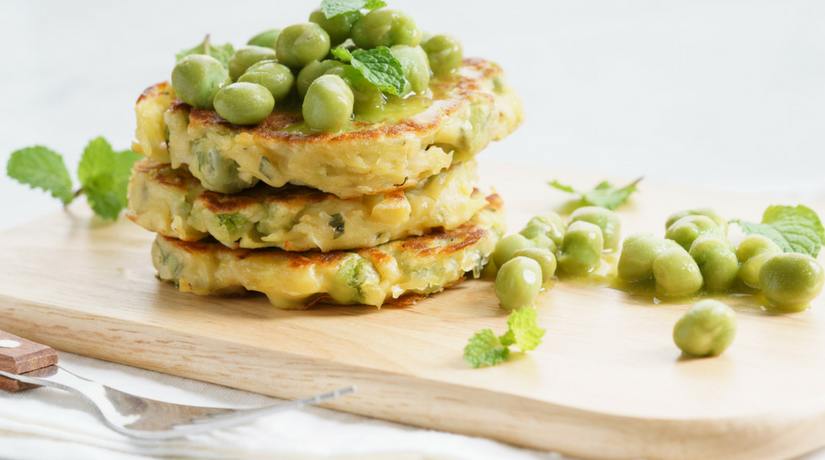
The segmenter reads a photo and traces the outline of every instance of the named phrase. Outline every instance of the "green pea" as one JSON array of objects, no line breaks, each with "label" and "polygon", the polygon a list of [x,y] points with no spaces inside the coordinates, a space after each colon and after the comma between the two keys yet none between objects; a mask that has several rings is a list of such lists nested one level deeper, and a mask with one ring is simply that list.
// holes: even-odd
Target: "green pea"
[{"label": "green pea", "polygon": [[336,46],[350,37],[353,25],[364,16],[360,11],[351,11],[339,14],[333,17],[328,19],[320,9],[317,9],[309,15],[309,21],[317,24],[327,32],[331,41],[331,46]]},{"label": "green pea", "polygon": [[695,303],[676,323],[673,332],[673,339],[676,345],[685,353],[698,357],[717,356],[729,348],[735,337],[737,329],[737,319],[734,311],[724,303],[709,299]]},{"label": "green pea", "polygon": [[715,236],[700,236],[693,243],[689,252],[699,267],[707,289],[711,291],[722,291],[729,290],[733,285],[738,275],[739,264],[734,247],[727,239]]},{"label": "green pea", "polygon": [[379,279],[378,275],[368,260],[355,253],[346,253],[345,257],[338,266],[338,270],[335,275],[334,281],[330,287],[329,294],[337,301],[346,304],[365,302],[364,287],[378,283]]},{"label": "green pea", "polygon": [[529,221],[522,232],[537,232],[538,228],[549,237],[558,247],[562,244],[567,227],[561,217],[556,213],[551,211],[534,217]]},{"label": "green pea", "polygon": [[410,84],[410,90],[415,93],[420,94],[425,92],[429,89],[430,73],[430,69],[426,53],[420,46],[396,45],[391,48],[392,55],[400,62],[406,78]]},{"label": "green pea", "polygon": [[509,311],[530,307],[534,305],[542,284],[541,266],[535,260],[525,257],[516,257],[508,261],[499,268],[494,285],[494,290],[502,309]]},{"label": "green pea", "polygon": [[213,108],[213,101],[216,93],[231,81],[226,70],[220,62],[210,56],[199,54],[194,54],[185,57],[178,61],[172,72],[172,85],[178,97],[186,103],[194,107],[208,109]]},{"label": "green pea", "polygon": [[256,124],[267,118],[274,108],[275,100],[267,88],[259,84],[244,82],[238,82],[225,87],[216,94],[214,104],[219,115],[230,122],[237,125],[245,125]]},{"label": "green pea", "polygon": [[789,312],[802,311],[808,308],[810,302],[820,294],[825,284],[825,272],[820,264],[812,257],[804,254],[794,253],[781,253],[770,256],[764,263],[759,272],[759,283],[765,296],[773,306],[779,310]]},{"label": "green pea", "polygon": [[436,35],[425,41],[422,45],[423,49],[427,54],[430,66],[434,74],[439,77],[448,75],[457,72],[462,63],[463,55],[461,43],[454,37],[449,35]]},{"label": "green pea", "polygon": [[513,254],[513,258],[522,257],[526,257],[536,261],[541,268],[542,280],[542,287],[547,287],[550,283],[555,273],[557,266],[557,261],[554,253],[546,249],[536,248],[525,248],[517,250]]},{"label": "green pea", "polygon": [[667,220],[665,226],[666,230],[675,222],[683,217],[694,215],[705,216],[711,218],[718,226],[724,230],[725,234],[723,236],[727,235],[728,224],[727,220],[723,218],[714,210],[710,208],[694,208],[675,213],[670,215]]},{"label": "green pea", "polygon": [[511,259],[514,252],[520,249],[535,247],[535,242],[526,238],[522,235],[518,234],[514,234],[503,237],[499,240],[492,255],[494,261],[497,267],[502,267],[504,263]]},{"label": "green pea", "polygon": [[555,254],[557,251],[557,246],[550,238],[543,234],[541,234],[529,239],[534,242],[536,248],[545,249]]},{"label": "green pea", "polygon": [[604,242],[601,230],[597,225],[587,222],[579,221],[570,224],[565,235],[559,252],[558,263],[560,269],[569,274],[576,275],[584,275],[594,270],[600,265]]},{"label": "green pea", "polygon": [[593,206],[577,208],[570,216],[570,223],[578,221],[583,221],[593,223],[601,228],[604,239],[604,244],[605,250],[615,251],[618,247],[620,242],[621,228],[621,224],[617,215],[612,211],[601,207]]},{"label": "green pea", "polygon": [[308,64],[300,71],[296,80],[296,85],[299,93],[302,98],[305,96],[307,90],[312,82],[319,77],[323,75],[330,69],[336,67],[340,67],[344,66],[341,62],[333,60],[325,60],[323,61],[314,61]]},{"label": "green pea", "polygon": [[267,60],[273,60],[277,57],[275,52],[272,48],[257,46],[247,46],[236,51],[230,60],[228,65],[230,77],[236,82],[250,66],[260,61]]},{"label": "green pea", "polygon": [[699,291],[703,285],[703,279],[700,269],[694,260],[686,250],[678,246],[673,246],[663,250],[661,254],[654,260],[652,266],[657,292],[667,296],[678,297],[690,295]]},{"label": "green pea", "polygon": [[288,26],[281,32],[276,43],[277,61],[291,68],[302,68],[313,61],[325,59],[330,49],[330,38],[327,32],[320,26],[314,23],[305,23]]},{"label": "green pea", "polygon": [[274,49],[278,36],[280,35],[281,29],[270,29],[255,36],[248,41],[247,45],[266,47]]},{"label": "green pea", "polygon": [[330,132],[337,132],[343,129],[350,119],[353,112],[353,92],[341,78],[333,75],[324,75],[315,80],[308,89],[302,105],[302,112],[304,119],[309,127],[315,130]]},{"label": "green pea", "polygon": [[675,241],[686,250],[689,250],[694,240],[702,235],[710,235],[724,237],[726,232],[721,228],[710,218],[706,216],[690,215],[681,218],[672,224],[666,231],[665,238]]},{"label": "green pea", "polygon": [[420,44],[422,37],[422,33],[417,27],[414,19],[409,15],[399,10],[390,8],[381,8],[370,12],[354,24],[352,31],[352,39],[359,48],[369,49],[381,46],[391,47],[395,45],[403,45],[416,46]]},{"label": "green pea", "polygon": [[273,61],[261,61],[251,66],[237,81],[244,82],[256,83],[268,88],[274,99],[276,104],[284,100],[289,95],[295,81],[295,79],[289,68]]},{"label": "green pea", "polygon": [[737,250],[737,255],[740,262],[739,276],[745,284],[756,289],[760,287],[760,280],[759,276],[761,268],[765,261],[774,254],[778,254],[783,252],[781,248],[774,242],[765,236],[754,234],[746,237],[742,242]]},{"label": "green pea", "polygon": [[368,81],[361,73],[356,71],[349,65],[341,65],[343,66],[330,68],[325,74],[330,75],[338,75],[344,80],[353,92],[354,100],[353,113],[371,119],[377,119],[381,116],[386,102],[386,98],[381,90],[376,86]]},{"label": "green pea", "polygon": [[656,237],[650,233],[636,233],[627,237],[624,241],[617,269],[618,276],[626,281],[635,282],[649,280],[653,275],[652,266],[655,259],[667,248],[678,246],[675,242]]}]

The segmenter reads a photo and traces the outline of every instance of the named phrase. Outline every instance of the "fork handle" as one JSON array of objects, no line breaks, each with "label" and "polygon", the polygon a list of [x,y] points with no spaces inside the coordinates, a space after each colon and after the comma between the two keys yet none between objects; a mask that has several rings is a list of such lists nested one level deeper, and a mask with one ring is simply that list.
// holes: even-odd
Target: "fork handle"
[{"label": "fork handle", "polygon": [[[0,330],[0,370],[12,374],[23,374],[31,372],[56,364],[58,360],[57,352],[50,347],[4,332]],[[12,392],[26,389],[37,386],[9,379],[0,376],[0,390],[10,391]]]}]

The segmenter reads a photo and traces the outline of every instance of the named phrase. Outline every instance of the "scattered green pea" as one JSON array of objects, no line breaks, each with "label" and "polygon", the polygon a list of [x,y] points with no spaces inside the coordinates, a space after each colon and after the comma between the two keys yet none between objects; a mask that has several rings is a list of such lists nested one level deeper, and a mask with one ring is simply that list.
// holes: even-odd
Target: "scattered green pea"
[{"label": "scattered green pea", "polygon": [[673,246],[663,250],[654,260],[652,266],[657,292],[664,295],[674,297],[680,297],[695,294],[703,287],[703,279],[700,269],[694,260],[686,250],[678,246]]},{"label": "scattered green pea", "polygon": [[735,337],[737,329],[737,319],[734,311],[724,303],[709,299],[695,303],[676,323],[673,332],[673,339],[675,343],[683,352],[697,357],[716,356],[724,352],[732,343]]},{"label": "scattered green pea", "polygon": [[325,58],[329,52],[331,43],[328,33],[319,24],[311,23],[296,24],[286,27],[278,37],[275,48],[278,62],[292,68],[301,68],[314,61],[319,61]]},{"label": "scattered green pea", "polygon": [[238,80],[240,82],[247,82],[260,84],[268,89],[272,95],[276,104],[284,100],[290,93],[295,81],[295,79],[289,68],[273,61],[260,61],[249,68]]},{"label": "scattered green pea", "polygon": [[463,56],[461,43],[456,38],[449,35],[437,35],[430,38],[423,43],[422,47],[427,54],[430,66],[433,72],[437,76],[446,76],[455,73],[461,67]]},{"label": "scattered green pea", "polygon": [[233,81],[237,81],[245,73],[250,66],[260,61],[267,60],[275,60],[276,54],[272,48],[257,46],[247,46],[236,51],[233,55],[228,64],[230,77]]},{"label": "scattered green pea", "polygon": [[739,275],[743,282],[747,285],[754,288],[759,288],[760,284],[759,273],[764,262],[771,256],[775,254],[782,253],[782,249],[774,242],[765,236],[754,234],[747,236],[742,242],[737,250],[737,256],[740,263]]},{"label": "scattered green pea", "polygon": [[759,272],[759,283],[765,296],[773,307],[781,311],[793,312],[806,310],[811,301],[820,294],[825,284],[825,272],[820,264],[812,257],[804,254],[794,253],[781,253],[772,255],[764,261]]},{"label": "scattered green pea", "polygon": [[307,90],[312,82],[319,77],[323,75],[330,69],[336,67],[340,67],[344,66],[341,62],[333,60],[325,60],[321,61],[314,61],[306,65],[299,73],[296,82],[297,89],[302,99],[305,95]]},{"label": "scattered green pea", "polygon": [[679,219],[670,226],[666,231],[665,238],[675,241],[687,251],[691,246],[695,239],[702,235],[711,235],[725,237],[725,231],[721,228],[710,218],[706,216],[690,215]]},{"label": "scattered green pea", "polygon": [[413,92],[419,94],[426,92],[429,88],[430,74],[430,69],[426,53],[420,46],[396,45],[391,48],[392,54],[401,64],[404,74],[410,85],[409,91],[405,91],[405,93]]},{"label": "scattered green pea", "polygon": [[390,8],[381,8],[370,12],[354,24],[352,30],[352,39],[359,48],[369,49],[381,46],[391,47],[397,45],[403,45],[416,46],[420,44],[422,37],[422,33],[417,27],[414,19],[409,15],[399,10]]},{"label": "scattered green pea", "polygon": [[330,132],[337,132],[343,129],[350,119],[353,112],[353,94],[351,90],[341,78],[333,75],[324,75],[315,80],[308,89],[302,105],[302,112],[304,119],[309,127],[315,130]]},{"label": "scattered green pea", "polygon": [[727,220],[722,217],[714,210],[710,208],[694,208],[671,214],[667,219],[665,225],[666,230],[675,222],[683,217],[694,215],[705,216],[711,218],[718,226],[724,230],[724,236],[727,235],[728,224]]},{"label": "scattered green pea", "polygon": [[266,47],[274,49],[278,36],[280,35],[281,29],[271,29],[257,35],[253,37],[248,41],[247,45]]},{"label": "scattered green pea", "polygon": [[517,250],[513,254],[513,258],[522,257],[526,257],[536,261],[541,268],[542,280],[542,287],[548,287],[555,273],[557,266],[557,261],[555,255],[547,249],[535,248],[526,248]]},{"label": "scattered green pea", "polygon": [[561,217],[556,213],[551,211],[534,217],[529,221],[521,233],[527,235],[525,232],[537,232],[540,230],[547,236],[552,239],[554,243],[558,246],[562,244],[567,227]]},{"label": "scattered green pea", "polygon": [[624,240],[622,249],[617,268],[619,277],[627,281],[634,282],[644,281],[650,279],[653,275],[653,262],[666,248],[671,247],[678,246],[675,242],[656,237],[650,233],[636,233],[629,236]]},{"label": "scattered green pea", "polygon": [[509,311],[530,307],[534,305],[542,284],[542,275],[541,268],[538,262],[526,257],[516,257],[509,260],[499,268],[495,281],[494,290],[502,309]]},{"label": "scattered green pea", "polygon": [[328,19],[320,9],[317,9],[309,15],[309,21],[317,24],[327,32],[331,41],[331,46],[336,46],[350,38],[353,25],[364,16],[360,11],[351,11],[339,14],[333,17]]},{"label": "scattered green pea", "polygon": [[220,116],[234,124],[241,125],[257,124],[267,118],[274,108],[275,101],[270,91],[265,87],[259,84],[244,82],[239,82],[226,86],[215,95],[214,106]]},{"label": "scattered green pea", "polygon": [[621,241],[621,224],[619,219],[615,212],[602,207],[592,206],[587,206],[576,209],[570,216],[570,225],[574,222],[581,221],[593,223],[601,228],[604,239],[604,250],[614,251],[618,248]]},{"label": "scattered green pea", "polygon": [[559,268],[570,275],[584,275],[591,272],[600,265],[604,242],[601,230],[597,225],[587,222],[579,221],[570,224],[564,237],[557,260]]},{"label": "scattered green pea", "polygon": [[178,61],[173,69],[171,79],[173,88],[180,99],[194,107],[208,109],[213,108],[214,97],[219,90],[231,82],[229,75],[224,67],[218,60],[207,55],[195,54],[189,55]]},{"label": "scattered green pea", "polygon": [[494,251],[492,257],[497,267],[502,267],[507,261],[511,259],[514,252],[520,249],[536,247],[536,243],[520,234],[513,234],[501,238],[497,243]]},{"label": "scattered green pea", "polygon": [[738,275],[739,264],[734,247],[727,239],[721,237],[704,235],[697,238],[692,245],[689,252],[699,267],[707,289],[711,291],[723,291],[731,289]]}]

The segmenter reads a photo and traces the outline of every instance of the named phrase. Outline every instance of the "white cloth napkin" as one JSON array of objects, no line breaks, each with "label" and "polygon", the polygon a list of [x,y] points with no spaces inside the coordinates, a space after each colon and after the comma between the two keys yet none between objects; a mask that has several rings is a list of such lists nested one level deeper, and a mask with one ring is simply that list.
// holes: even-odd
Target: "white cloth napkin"
[{"label": "white cloth napkin", "polygon": [[[275,414],[235,428],[169,441],[135,441],[106,428],[83,399],[52,388],[38,388],[16,393],[0,392],[0,458],[9,460],[78,459],[144,460],[152,458],[197,459],[312,459],[316,458],[413,460],[434,459],[513,459],[517,460],[564,459],[561,455],[518,448],[490,440],[422,429],[316,407]],[[66,353],[60,352],[61,365],[72,372],[118,389],[151,398],[185,404],[225,407],[252,407],[279,401],[265,396]]]}]

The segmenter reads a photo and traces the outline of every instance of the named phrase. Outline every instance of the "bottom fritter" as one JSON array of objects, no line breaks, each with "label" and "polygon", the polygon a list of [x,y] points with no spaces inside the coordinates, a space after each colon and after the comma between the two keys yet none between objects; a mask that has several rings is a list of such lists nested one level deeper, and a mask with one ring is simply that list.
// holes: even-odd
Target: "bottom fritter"
[{"label": "bottom fritter", "polygon": [[152,249],[153,262],[161,280],[174,282],[181,291],[204,295],[240,295],[252,290],[264,293],[275,307],[286,309],[306,308],[318,302],[341,304],[362,304],[380,306],[386,303],[407,303],[460,282],[468,271],[479,272],[506,228],[501,199],[497,194],[486,198],[489,204],[466,223],[450,231],[435,232],[429,235],[388,242],[373,248],[347,251],[319,252],[289,252],[273,248],[232,250],[217,242],[187,242],[158,235]]}]

